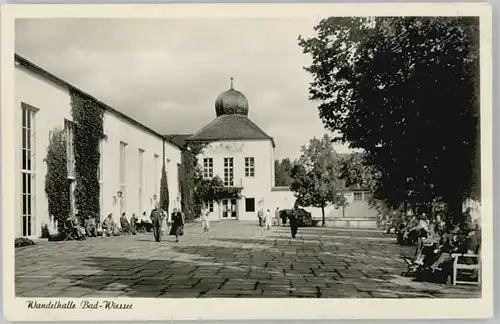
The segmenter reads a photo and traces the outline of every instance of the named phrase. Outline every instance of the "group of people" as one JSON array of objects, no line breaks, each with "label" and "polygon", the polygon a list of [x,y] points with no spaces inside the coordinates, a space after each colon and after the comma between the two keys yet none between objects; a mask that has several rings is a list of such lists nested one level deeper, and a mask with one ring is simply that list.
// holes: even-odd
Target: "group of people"
[{"label": "group of people", "polygon": [[257,215],[259,222],[259,226],[262,227],[266,227],[267,231],[268,230],[274,225],[279,226],[281,225],[280,220],[280,211],[279,207],[277,207],[274,213],[274,215],[272,214],[270,209],[264,210],[264,208],[259,209]]},{"label": "group of people", "polygon": [[398,229],[398,242],[405,244],[412,244],[417,243],[412,265],[414,274],[421,279],[428,281],[445,280],[452,269],[453,253],[479,254],[481,239],[481,229],[478,218],[473,222],[467,212],[462,223],[448,226],[440,214],[430,218],[423,214],[417,217],[412,217]]},{"label": "group of people", "polygon": [[279,207],[276,208],[273,216],[270,209],[265,210],[262,208],[258,211],[257,215],[259,222],[259,227],[265,227],[268,231],[273,226],[282,226],[287,218],[290,224],[291,234],[292,238],[295,238],[298,230],[298,221],[295,212],[297,208],[295,206],[294,210],[285,210],[281,211]]},{"label": "group of people", "polygon": [[163,225],[166,221],[166,228],[169,234],[176,237],[176,242],[180,241],[178,237],[184,235],[184,225],[185,221],[184,214],[175,207],[170,218],[167,218],[167,213],[157,205],[151,212],[149,217],[146,216],[146,212],[144,212],[140,220],[135,213],[131,216],[130,221],[126,218],[126,213],[122,213],[118,225],[113,218],[112,212],[103,220],[100,228],[96,217],[94,218],[86,219],[83,223],[78,215],[74,215],[68,218],[65,223],[66,231],[75,239],[82,240],[88,237],[97,237],[101,231],[103,237],[117,236],[127,234],[135,235],[142,232],[149,232],[153,231],[155,241],[160,242],[164,230]]}]

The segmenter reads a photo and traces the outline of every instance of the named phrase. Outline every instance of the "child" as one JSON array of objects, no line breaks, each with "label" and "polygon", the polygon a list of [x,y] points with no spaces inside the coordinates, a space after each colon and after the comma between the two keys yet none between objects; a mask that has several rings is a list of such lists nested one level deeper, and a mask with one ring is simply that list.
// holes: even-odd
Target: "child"
[{"label": "child", "polygon": [[272,225],[272,217],[270,211],[270,209],[267,209],[265,216],[265,223],[267,230],[271,230],[270,229]]},{"label": "child", "polygon": [[209,219],[209,212],[206,212],[206,213],[202,215],[202,223],[203,231],[204,233],[208,233],[209,229],[210,222]]}]

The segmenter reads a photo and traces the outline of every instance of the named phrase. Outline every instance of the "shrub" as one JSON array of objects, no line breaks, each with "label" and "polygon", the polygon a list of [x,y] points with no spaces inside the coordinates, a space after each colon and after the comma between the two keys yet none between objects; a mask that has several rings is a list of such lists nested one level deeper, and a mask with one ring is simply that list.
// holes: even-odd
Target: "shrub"
[{"label": "shrub", "polygon": [[61,232],[57,233],[49,235],[48,240],[51,241],[63,241],[65,238],[66,237],[65,233]]},{"label": "shrub", "polygon": [[35,243],[30,239],[24,237],[20,237],[15,239],[15,248],[27,246],[34,245]]},{"label": "shrub", "polygon": [[51,235],[47,224],[43,224],[41,228],[41,238],[48,238],[46,239],[50,238],[50,234]]}]

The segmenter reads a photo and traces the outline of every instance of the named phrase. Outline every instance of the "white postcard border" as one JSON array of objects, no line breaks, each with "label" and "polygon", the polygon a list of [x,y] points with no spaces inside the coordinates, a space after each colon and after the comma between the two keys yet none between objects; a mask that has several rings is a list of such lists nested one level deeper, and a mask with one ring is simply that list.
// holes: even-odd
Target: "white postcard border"
[{"label": "white postcard border", "polygon": [[[335,4],[177,4],[145,5],[139,4],[113,5],[4,5],[1,9],[1,95],[2,181],[3,304],[5,317],[11,321],[35,321],[46,320],[55,321],[108,320],[255,319],[408,319],[486,318],[493,316],[493,183],[492,160],[493,156],[492,135],[492,14],[489,4],[469,3],[421,3],[361,4],[339,3]],[[27,309],[27,300],[46,301],[73,301],[79,305],[83,298],[15,298],[14,253],[14,230],[15,201],[12,186],[16,178],[14,159],[15,144],[12,140],[16,130],[14,119],[14,20],[21,18],[166,18],[273,18],[278,19],[319,17],[335,16],[477,16],[481,18],[480,58],[481,72],[481,169],[483,240],[482,261],[482,298],[474,299],[360,299],[209,299],[89,298],[84,300],[113,300],[118,303],[133,303],[133,309],[129,310],[43,310]]]}]

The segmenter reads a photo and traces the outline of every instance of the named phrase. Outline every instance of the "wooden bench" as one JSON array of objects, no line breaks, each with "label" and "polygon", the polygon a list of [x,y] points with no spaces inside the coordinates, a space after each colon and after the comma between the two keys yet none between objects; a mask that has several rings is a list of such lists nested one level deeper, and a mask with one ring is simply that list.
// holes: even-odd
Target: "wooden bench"
[{"label": "wooden bench", "polygon": [[[479,254],[455,253],[451,255],[453,259],[452,284],[455,285],[459,284],[470,285],[481,285],[481,266],[480,255]],[[460,270],[473,271],[471,272],[477,271],[477,281],[471,281],[457,280],[458,275]],[[472,264],[468,264],[463,262],[467,258],[472,261]]]}]

